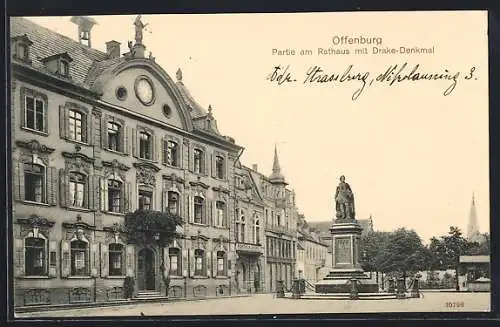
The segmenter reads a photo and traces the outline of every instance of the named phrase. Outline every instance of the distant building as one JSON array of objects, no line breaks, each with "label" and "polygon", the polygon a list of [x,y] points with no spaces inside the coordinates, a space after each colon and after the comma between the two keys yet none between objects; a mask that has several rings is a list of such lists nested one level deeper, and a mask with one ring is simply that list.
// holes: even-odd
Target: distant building
[{"label": "distant building", "polygon": [[477,216],[475,202],[475,198],[473,193],[472,197],[472,201],[470,210],[469,215],[467,233],[467,240],[471,242],[476,242],[481,243],[485,241],[485,237],[479,232],[479,228],[477,220]]},{"label": "distant building", "polygon": [[328,254],[328,244],[321,241],[318,235],[302,227],[297,230],[297,255],[296,264],[297,270],[296,274],[299,278],[303,278],[312,284],[322,279],[323,275],[320,270],[326,266]]}]

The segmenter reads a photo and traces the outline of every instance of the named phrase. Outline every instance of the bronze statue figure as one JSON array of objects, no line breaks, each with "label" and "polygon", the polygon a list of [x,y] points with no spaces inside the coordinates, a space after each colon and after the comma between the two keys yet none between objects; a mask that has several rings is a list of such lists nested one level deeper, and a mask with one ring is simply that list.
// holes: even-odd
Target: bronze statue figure
[{"label": "bronze statue figure", "polygon": [[135,38],[136,44],[142,44],[143,34],[143,30],[148,24],[149,23],[143,24],[141,20],[141,15],[138,15],[134,23],[135,27]]},{"label": "bronze statue figure", "polygon": [[335,196],[336,208],[336,218],[339,220],[355,220],[354,196],[349,184],[345,182],[345,176],[342,175],[340,178],[340,182],[337,187]]}]

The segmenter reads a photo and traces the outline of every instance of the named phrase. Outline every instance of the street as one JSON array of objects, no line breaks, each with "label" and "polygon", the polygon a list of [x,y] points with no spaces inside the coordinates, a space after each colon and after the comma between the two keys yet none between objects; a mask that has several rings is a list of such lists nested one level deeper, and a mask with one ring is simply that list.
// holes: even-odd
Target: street
[{"label": "street", "polygon": [[490,312],[490,293],[424,292],[424,298],[398,300],[394,299],[376,300],[296,300],[285,298],[276,298],[271,294],[262,294],[246,297],[174,302],[166,303],[145,303],[129,305],[50,311],[16,314],[16,318],[53,317],[72,317],[121,316],[140,316],[141,312],[146,316],[177,315],[218,315],[241,314],[289,314],[312,313],[347,313],[404,312]]}]

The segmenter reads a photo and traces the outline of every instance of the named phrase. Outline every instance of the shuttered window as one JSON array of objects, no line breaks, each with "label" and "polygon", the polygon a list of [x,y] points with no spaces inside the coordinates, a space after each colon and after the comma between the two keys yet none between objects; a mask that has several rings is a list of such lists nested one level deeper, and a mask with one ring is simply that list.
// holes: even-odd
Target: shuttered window
[{"label": "shuttered window", "polygon": [[200,249],[196,249],[194,252],[195,262],[195,275],[200,276],[205,275],[205,261],[204,257],[205,255],[204,251]]},{"label": "shuttered window", "polygon": [[71,276],[89,276],[89,250],[88,245],[85,241],[76,240],[71,242]]},{"label": "shuttered window", "polygon": [[25,276],[41,276],[46,275],[47,270],[46,263],[46,241],[41,238],[37,238],[31,237],[25,239]]},{"label": "shuttered window", "polygon": [[109,276],[120,276],[124,275],[123,257],[124,257],[123,245],[122,244],[112,243],[113,244],[109,244]]},{"label": "shuttered window", "polygon": [[169,274],[175,276],[180,276],[182,271],[181,266],[182,259],[181,256],[181,252],[179,248],[170,248],[169,251],[169,265],[170,269]]},{"label": "shuttered window", "polygon": [[108,142],[107,147],[109,150],[116,151],[120,151],[120,142],[121,134],[122,130],[120,125],[114,122],[108,122],[107,125],[107,138]]},{"label": "shuttered window", "polygon": [[122,188],[122,183],[118,181],[109,179],[111,180],[108,180],[108,211],[111,212],[122,212],[121,208]]},{"label": "shuttered window", "polygon": [[46,196],[45,192],[46,188],[46,185],[45,167],[36,164],[26,163],[24,165],[24,188],[25,200],[30,201],[41,203],[46,203]]},{"label": "shuttered window", "polygon": [[70,199],[70,205],[74,207],[82,208],[86,208],[88,205],[85,200],[87,198],[86,193],[87,189],[86,185],[87,183],[87,179],[85,175],[79,173],[71,172],[70,175],[69,193]]}]

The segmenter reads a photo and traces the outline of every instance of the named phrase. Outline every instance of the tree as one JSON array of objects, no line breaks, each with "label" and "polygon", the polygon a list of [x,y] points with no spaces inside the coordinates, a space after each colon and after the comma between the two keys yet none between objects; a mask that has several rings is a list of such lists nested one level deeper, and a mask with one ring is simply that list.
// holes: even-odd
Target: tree
[{"label": "tree", "polygon": [[418,271],[425,265],[426,257],[426,252],[421,240],[417,233],[415,231],[402,228],[389,234],[386,246],[377,253],[375,264],[382,272],[396,272],[405,279],[409,272],[410,273]]},{"label": "tree", "polygon": [[[465,253],[469,246],[469,244],[462,235],[462,234],[459,228],[454,226],[451,226],[447,236],[442,237],[442,240],[444,248],[444,256],[443,258],[444,268],[451,269],[455,269],[455,275],[458,276],[459,262],[459,257]],[[460,290],[459,289],[458,277],[456,280],[456,290]]]},{"label": "tree", "polygon": [[362,267],[365,271],[376,271],[376,277],[378,283],[378,274],[381,268],[377,266],[377,255],[384,249],[387,244],[390,233],[386,232],[378,232],[372,231],[362,236],[360,241],[361,257],[360,263]]},{"label": "tree", "polygon": [[488,233],[484,233],[486,234],[482,234],[483,241],[481,242],[469,242],[469,243],[465,252],[466,255],[490,255],[491,251],[490,246],[490,237]]}]

